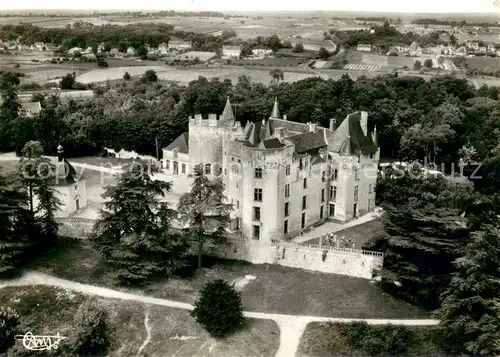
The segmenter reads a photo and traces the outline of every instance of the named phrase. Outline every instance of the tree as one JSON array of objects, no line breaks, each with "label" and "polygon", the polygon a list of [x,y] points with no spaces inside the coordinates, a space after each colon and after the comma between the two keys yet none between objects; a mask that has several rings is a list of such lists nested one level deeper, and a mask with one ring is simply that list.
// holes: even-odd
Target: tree
[{"label": "tree", "polygon": [[196,320],[200,324],[207,330],[212,337],[219,338],[225,337],[238,330],[244,327],[245,321],[241,299],[241,294],[235,290],[233,286],[221,279],[207,283],[201,292],[200,297],[195,303],[195,307],[191,314]]},{"label": "tree", "polygon": [[60,82],[60,85],[61,89],[74,89],[76,82],[75,77],[76,79],[75,73],[69,73],[63,77]]},{"label": "tree", "polygon": [[471,188],[467,186],[458,186],[442,176],[426,176],[422,169],[416,165],[412,169],[402,170],[389,170],[377,184],[377,194],[380,193],[383,207],[386,211],[383,218],[384,232],[363,247],[364,249],[385,251],[382,286],[388,291],[427,308],[434,309],[439,306],[439,297],[446,287],[450,279],[450,274],[455,271],[453,261],[463,254],[468,238],[469,231],[466,218],[461,216],[472,200]]},{"label": "tree", "polygon": [[130,80],[131,77],[129,73],[127,72],[125,72],[124,76],[123,74],[123,79],[126,80]]},{"label": "tree", "polygon": [[21,266],[24,261],[29,244],[27,237],[19,234],[18,223],[24,220],[23,224],[28,224],[23,218],[25,211],[24,206],[26,202],[26,197],[22,191],[15,184],[12,177],[5,176],[0,172],[0,276],[5,277],[10,277]]},{"label": "tree", "polygon": [[108,312],[99,304],[95,298],[89,298],[80,305],[74,318],[73,327],[75,331],[69,342],[69,350],[79,356],[88,356],[107,355],[111,340],[111,330],[108,323]]},{"label": "tree", "polygon": [[147,70],[141,78],[141,82],[145,83],[149,83],[158,81],[158,77],[155,71],[153,70]]},{"label": "tree", "polygon": [[418,71],[419,70],[421,69],[422,65],[421,61],[420,60],[416,60],[414,63],[413,69]]},{"label": "tree", "polygon": [[187,236],[190,241],[192,248],[196,253],[198,258],[197,267],[201,268],[203,254],[213,247],[223,243],[226,237],[225,230],[229,222],[232,205],[225,203],[224,190],[223,185],[220,179],[210,181],[204,173],[201,164],[194,167],[194,180],[192,186],[191,191],[182,195],[178,204],[178,212],[180,221],[187,225]]},{"label": "tree", "polygon": [[55,191],[52,185],[54,177],[57,171],[55,166],[46,158],[42,157],[43,151],[41,144],[37,141],[31,141],[26,144],[21,153],[22,155],[19,164],[19,173],[21,182],[26,190],[28,198],[28,209],[32,217],[36,217],[36,220],[39,226],[40,240],[35,242],[36,247],[41,251],[51,248],[57,237],[58,225],[55,220],[55,214],[61,203],[59,199],[55,196]]},{"label": "tree", "polygon": [[459,271],[455,273],[447,290],[442,296],[442,303],[438,313],[440,321],[440,327],[453,352],[474,355],[482,355],[491,356],[500,354],[500,224],[498,218],[496,225],[486,225],[479,231],[472,233],[472,238],[466,249],[464,256],[456,260],[455,263]]},{"label": "tree", "polygon": [[330,53],[323,47],[321,47],[318,52],[318,56],[322,59],[328,59],[330,55]]},{"label": "tree", "polygon": [[101,218],[97,223],[91,240],[96,248],[114,268],[116,277],[120,283],[129,284],[140,283],[148,278],[162,274],[169,275],[185,265],[186,246],[181,237],[172,232],[171,220],[174,216],[175,212],[168,207],[168,203],[160,200],[171,187],[171,183],[152,179],[149,170],[142,165],[134,164],[127,168],[120,177],[116,186],[108,187],[102,197],[110,199],[105,205],[105,210],[101,211]]},{"label": "tree", "polygon": [[293,52],[299,53],[304,52],[304,47],[302,43],[296,43],[294,47]]},{"label": "tree", "polygon": [[143,60],[147,58],[148,52],[147,48],[143,45],[140,45],[137,49],[137,55]]},{"label": "tree", "polygon": [[19,84],[19,78],[14,74],[10,72],[3,72],[0,78],[0,95],[2,102],[0,105],[0,150],[10,151],[14,148],[15,140],[13,137],[13,128],[15,125],[16,120],[19,116],[19,111],[21,107],[18,97],[18,91],[17,87]]},{"label": "tree", "polygon": [[252,51],[252,47],[248,44],[244,44],[241,49],[240,56],[240,58],[246,58],[252,56],[253,52]]},{"label": "tree", "polygon": [[8,349],[14,345],[15,341],[15,336],[18,332],[18,327],[20,323],[20,317],[17,312],[9,307],[0,307],[0,353],[5,353]]},{"label": "tree", "polygon": [[281,69],[277,68],[272,70],[271,71],[270,69],[269,74],[272,78],[273,82],[275,82],[277,85],[280,81],[284,80],[284,73]]},{"label": "tree", "polygon": [[433,67],[433,63],[432,59],[426,59],[424,62],[424,66],[427,68],[431,69]]}]

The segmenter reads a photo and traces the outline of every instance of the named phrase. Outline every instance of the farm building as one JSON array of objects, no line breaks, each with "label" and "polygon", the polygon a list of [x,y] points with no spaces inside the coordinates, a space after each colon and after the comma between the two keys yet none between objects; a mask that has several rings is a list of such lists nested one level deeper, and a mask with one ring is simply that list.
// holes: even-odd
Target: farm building
[{"label": "farm building", "polygon": [[254,58],[265,58],[272,55],[273,53],[273,51],[269,49],[259,48],[254,48],[256,49],[252,49],[252,54]]},{"label": "farm building", "polygon": [[357,51],[367,52],[371,52],[372,50],[372,45],[370,44],[358,44],[357,47]]},{"label": "farm building", "polygon": [[225,45],[222,49],[222,56],[224,57],[235,58],[239,58],[241,53],[241,46]]},{"label": "farm building", "polygon": [[171,40],[168,44],[168,49],[179,51],[189,50],[192,47],[190,42],[188,41],[175,40]]},{"label": "farm building", "polygon": [[128,47],[126,54],[130,56],[135,56],[137,53],[134,47]]},{"label": "farm building", "polygon": [[19,114],[26,117],[31,118],[38,114],[41,110],[41,103],[39,102],[23,102],[21,103],[21,107],[19,110]]},{"label": "farm building", "polygon": [[82,53],[82,48],[78,47],[74,47],[68,50],[68,52],[69,55],[75,55],[77,53]]}]

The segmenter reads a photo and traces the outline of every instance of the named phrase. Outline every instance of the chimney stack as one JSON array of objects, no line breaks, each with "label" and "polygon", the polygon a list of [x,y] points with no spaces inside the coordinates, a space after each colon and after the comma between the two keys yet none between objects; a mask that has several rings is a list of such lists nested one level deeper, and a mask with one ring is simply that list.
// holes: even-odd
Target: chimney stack
[{"label": "chimney stack", "polygon": [[64,151],[62,146],[60,145],[59,144],[57,148],[58,162],[62,162],[64,158]]},{"label": "chimney stack", "polygon": [[361,127],[364,135],[367,136],[368,128],[368,113],[365,111],[361,111],[360,114],[361,115],[360,122]]},{"label": "chimney stack", "polygon": [[307,123],[309,127],[309,131],[314,133],[315,131],[316,133],[316,124],[311,122],[310,122],[308,123]]},{"label": "chimney stack", "polygon": [[336,130],[336,119],[330,119],[330,121],[329,130],[333,132]]}]

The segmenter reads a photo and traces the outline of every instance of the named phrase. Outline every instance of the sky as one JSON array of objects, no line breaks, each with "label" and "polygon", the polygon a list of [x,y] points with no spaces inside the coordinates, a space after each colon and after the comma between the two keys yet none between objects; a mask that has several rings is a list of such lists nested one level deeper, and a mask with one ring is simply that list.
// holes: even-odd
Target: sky
[{"label": "sky", "polygon": [[0,10],[48,9],[98,9],[151,10],[197,10],[220,11],[313,11],[317,10],[330,11],[406,12],[411,13],[421,12],[425,13],[480,12],[498,13],[500,18],[500,0],[347,0],[250,0],[139,0],[87,0],[83,1],[61,0],[18,0],[14,1],[0,0]]}]

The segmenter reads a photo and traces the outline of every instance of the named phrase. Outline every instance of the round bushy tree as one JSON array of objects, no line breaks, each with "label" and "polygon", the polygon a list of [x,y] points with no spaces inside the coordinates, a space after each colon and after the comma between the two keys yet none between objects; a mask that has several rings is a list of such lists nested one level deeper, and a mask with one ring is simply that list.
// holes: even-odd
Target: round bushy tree
[{"label": "round bushy tree", "polygon": [[85,301],[81,304],[74,318],[74,325],[75,331],[71,339],[69,349],[74,353],[81,356],[106,355],[108,349],[111,341],[111,332],[108,323],[108,314],[94,297]]},{"label": "round bushy tree", "polygon": [[243,314],[243,309],[241,299],[241,294],[234,289],[234,286],[221,279],[209,283],[202,289],[200,298],[195,302],[195,308],[191,313],[198,323],[202,325],[209,333],[213,337],[220,338],[228,335],[243,327],[245,322]]},{"label": "round bushy tree", "polygon": [[14,338],[17,332],[17,329],[20,322],[19,320],[19,316],[16,311],[8,307],[0,307],[0,353],[5,353],[8,349],[14,345],[15,340]]}]

